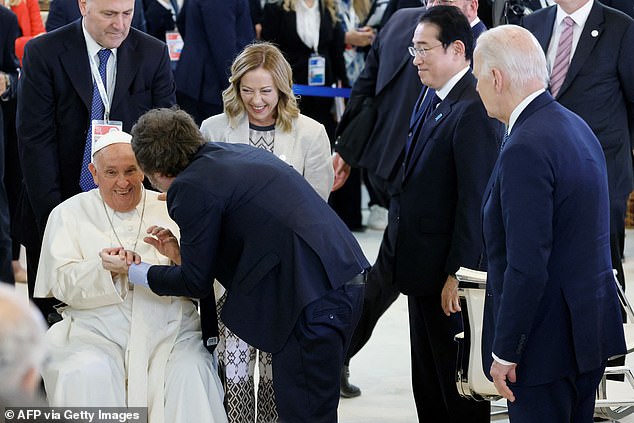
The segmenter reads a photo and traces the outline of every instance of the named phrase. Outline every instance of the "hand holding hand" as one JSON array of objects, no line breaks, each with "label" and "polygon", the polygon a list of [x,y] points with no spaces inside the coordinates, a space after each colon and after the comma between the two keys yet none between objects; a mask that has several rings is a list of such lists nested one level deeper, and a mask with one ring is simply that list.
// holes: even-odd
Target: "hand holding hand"
[{"label": "hand holding hand", "polygon": [[144,237],[144,241],[156,248],[158,252],[167,257],[177,265],[181,265],[180,247],[177,239],[169,229],[154,225],[149,227],[146,232],[152,236]]},{"label": "hand holding hand", "polygon": [[138,264],[141,262],[141,256],[132,251],[126,250],[120,247],[115,247],[113,248],[108,248],[102,249],[99,253],[99,255],[102,260],[102,264],[103,268],[111,272],[119,274],[127,274],[129,266],[133,263]]},{"label": "hand holding hand", "polygon": [[499,394],[511,402],[516,401],[513,393],[507,385],[506,380],[507,380],[513,383],[516,382],[516,364],[506,365],[494,360],[491,367],[490,372],[495,387]]},{"label": "hand holding hand", "polygon": [[449,275],[444,285],[441,295],[441,304],[444,312],[448,317],[452,313],[460,312],[461,310],[458,292],[458,281],[454,276]]}]

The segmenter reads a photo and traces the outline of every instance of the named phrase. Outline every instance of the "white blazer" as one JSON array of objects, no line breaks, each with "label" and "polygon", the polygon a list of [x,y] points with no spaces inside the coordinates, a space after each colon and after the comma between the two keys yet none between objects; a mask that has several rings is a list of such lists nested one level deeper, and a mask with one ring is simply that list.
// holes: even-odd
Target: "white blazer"
[{"label": "white blazer", "polygon": [[[323,125],[308,117],[300,114],[293,122],[291,132],[284,132],[276,125],[273,152],[276,156],[290,165],[302,175],[324,200],[327,200],[334,182],[334,170],[331,155],[329,139]],[[211,142],[221,142],[249,144],[249,126],[248,117],[246,113],[238,119],[237,124],[235,128],[230,125],[228,117],[224,113],[205,119],[201,126],[201,131],[206,141]]]}]

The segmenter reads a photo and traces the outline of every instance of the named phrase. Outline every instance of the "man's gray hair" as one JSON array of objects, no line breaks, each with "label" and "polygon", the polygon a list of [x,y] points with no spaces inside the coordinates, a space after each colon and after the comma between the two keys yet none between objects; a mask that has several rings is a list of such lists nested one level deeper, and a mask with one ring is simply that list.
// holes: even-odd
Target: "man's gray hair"
[{"label": "man's gray hair", "polygon": [[489,75],[492,68],[497,68],[510,78],[511,88],[521,88],[536,81],[543,83],[543,87],[547,89],[549,82],[549,77],[545,55],[538,41],[527,29],[514,25],[502,25],[486,31],[478,38],[475,52],[481,62],[479,66],[481,75]]},{"label": "man's gray hair", "polygon": [[45,335],[47,327],[39,310],[29,303],[25,294],[21,295],[10,285],[0,283],[0,382],[0,395],[13,395],[19,392],[22,388],[23,381],[29,370],[34,369],[39,373],[48,351],[45,342]]}]

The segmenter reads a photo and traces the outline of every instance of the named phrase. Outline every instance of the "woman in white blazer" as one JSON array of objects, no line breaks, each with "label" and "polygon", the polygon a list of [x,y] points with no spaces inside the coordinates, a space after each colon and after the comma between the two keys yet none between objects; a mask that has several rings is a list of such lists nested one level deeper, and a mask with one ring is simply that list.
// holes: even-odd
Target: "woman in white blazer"
[{"label": "woman in white blazer", "polygon": [[[205,119],[200,128],[206,140],[212,142],[243,143],[268,150],[297,170],[325,201],[328,197],[335,179],[329,140],[324,126],[311,118],[300,114],[296,99],[292,91],[292,69],[279,49],[270,43],[257,43],[248,46],[238,55],[231,67],[230,85],[223,93],[224,113]],[[225,402],[230,423],[277,421],[273,383],[271,354],[256,350],[227,329],[219,316],[225,299],[224,289],[216,282],[215,287],[220,335],[220,341],[217,348],[220,363],[225,366],[226,380]],[[259,374],[257,411],[254,390],[254,371],[257,353],[259,356]]]},{"label": "woman in white blazer", "polygon": [[300,114],[296,99],[292,91],[292,70],[278,48],[269,43],[258,43],[247,46],[235,60],[232,66],[231,85],[223,93],[224,107],[225,113],[207,118],[202,124],[201,130],[206,140],[213,142],[248,143],[254,146],[267,149],[297,170],[326,201],[334,182],[334,174],[329,139],[323,125],[308,117]]}]

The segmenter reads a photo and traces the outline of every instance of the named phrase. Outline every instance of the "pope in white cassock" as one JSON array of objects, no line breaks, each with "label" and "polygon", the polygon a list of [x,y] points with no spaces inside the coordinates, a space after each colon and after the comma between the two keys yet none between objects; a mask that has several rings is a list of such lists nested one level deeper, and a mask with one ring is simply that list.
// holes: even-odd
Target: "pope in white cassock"
[{"label": "pope in white cassock", "polygon": [[157,193],[145,190],[142,184],[144,176],[137,163],[130,144],[130,135],[123,132],[112,132],[97,140],[93,148],[90,169],[98,189],[76,195],[57,206],[50,215],[45,232],[35,289],[35,297],[54,297],[69,305],[61,311],[63,319],[51,327],[46,335],[53,354],[42,375],[51,406],[148,407],[150,423],[226,422],[222,389],[215,367],[215,360],[202,345],[199,316],[193,302],[189,298],[158,296],[149,289],[128,284],[126,261],[118,255],[111,255],[114,247],[138,252],[145,260],[155,264],[169,264],[169,260],[143,241],[147,228],[155,224],[169,229],[178,237],[178,226],[169,218],[165,202],[158,200]]}]

